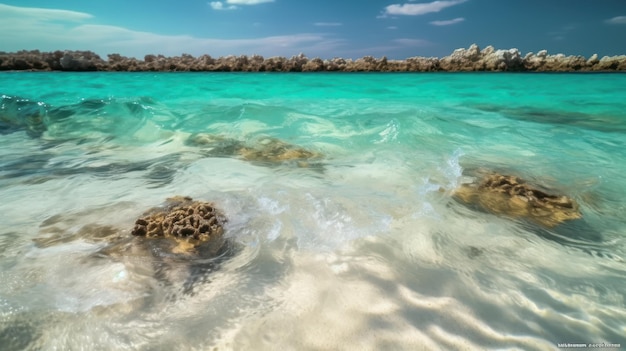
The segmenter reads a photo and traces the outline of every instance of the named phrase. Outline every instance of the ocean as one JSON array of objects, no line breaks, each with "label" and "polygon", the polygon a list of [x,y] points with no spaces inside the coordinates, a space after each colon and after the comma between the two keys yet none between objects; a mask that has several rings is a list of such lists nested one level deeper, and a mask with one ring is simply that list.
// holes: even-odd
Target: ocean
[{"label": "ocean", "polygon": [[[626,344],[626,74],[436,73],[95,73],[3,72],[0,81],[0,350],[409,350],[494,349],[555,350],[567,343]],[[178,195],[213,203],[227,217],[223,234],[227,244],[218,254],[178,253],[131,234],[136,219]],[[456,190],[478,183],[482,173],[515,176],[549,193],[567,197],[575,203],[577,218],[548,223],[515,213],[460,201]]]}]

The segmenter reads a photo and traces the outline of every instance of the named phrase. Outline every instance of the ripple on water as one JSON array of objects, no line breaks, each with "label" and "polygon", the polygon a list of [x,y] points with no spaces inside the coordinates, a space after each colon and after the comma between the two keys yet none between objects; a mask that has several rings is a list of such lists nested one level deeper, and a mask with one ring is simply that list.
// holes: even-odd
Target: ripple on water
[{"label": "ripple on water", "polygon": [[[0,75],[12,95],[5,95],[0,113],[0,220],[4,227],[0,236],[0,345],[15,349],[280,349],[552,349],[558,340],[595,340],[618,341],[624,330],[624,192],[623,119],[620,113],[623,76],[587,75],[280,75],[144,74],[90,74],[90,84],[84,85],[84,75]],[[476,167],[515,175],[567,195],[579,203],[583,219],[546,229],[523,219],[467,208],[450,197]],[[229,218],[223,229],[227,245],[219,247],[217,256],[174,254],[169,241],[157,240],[142,246],[130,234],[135,219],[174,194],[215,202]],[[302,149],[321,156],[307,165],[282,159],[286,152]],[[219,143],[210,145],[192,142],[199,134]]]}]

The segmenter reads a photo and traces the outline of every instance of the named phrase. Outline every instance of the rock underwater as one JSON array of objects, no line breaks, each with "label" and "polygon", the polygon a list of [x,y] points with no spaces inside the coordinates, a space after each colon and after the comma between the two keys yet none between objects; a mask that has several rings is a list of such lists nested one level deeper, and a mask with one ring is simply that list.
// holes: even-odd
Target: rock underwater
[{"label": "rock underwater", "polygon": [[[477,210],[520,220],[520,224],[527,230],[541,237],[565,246],[579,249],[594,256],[621,259],[613,255],[603,238],[603,234],[599,231],[584,218],[578,202],[574,199],[536,184],[532,184],[516,176],[501,174],[491,171],[475,170],[467,172],[474,180],[462,185],[454,191],[453,198],[468,207]],[[478,252],[475,248],[471,253]]]},{"label": "rock underwater", "polygon": [[195,201],[191,198],[179,196],[167,199],[166,206],[150,210],[137,220],[131,233],[135,236],[148,238],[169,238],[176,242],[173,253],[184,253],[195,249],[202,244],[212,241],[220,241],[224,232],[223,225],[226,221],[225,216],[211,203],[200,201]]},{"label": "rock underwater", "polygon": [[583,218],[576,201],[567,196],[551,194],[515,176],[495,173],[488,173],[477,181],[468,184],[464,184],[455,191],[453,197],[466,204],[476,206],[485,211],[496,214],[500,214],[515,218],[523,218],[546,228],[553,228],[567,221]]},{"label": "rock underwater", "polygon": [[187,140],[187,144],[202,147],[206,149],[209,156],[220,157],[238,157],[247,161],[265,164],[276,164],[288,162],[294,162],[299,167],[310,167],[309,161],[322,158],[322,154],[288,143],[276,138],[266,137],[260,138],[253,144],[248,144],[238,140],[217,135],[202,133],[191,135]]},{"label": "rock underwater", "polygon": [[[225,237],[224,224],[228,222],[226,216],[213,203],[194,200],[190,197],[177,196],[167,199],[164,204],[144,212],[135,222],[134,227],[129,231],[114,226],[91,223],[78,227],[82,218],[94,216],[93,211],[71,215],[55,215],[44,221],[41,226],[42,237],[33,240],[36,246],[43,249],[76,241],[92,242],[101,248],[84,258],[86,265],[103,260],[123,263],[129,270],[138,272],[139,276],[150,276],[163,286],[170,286],[174,288],[172,297],[180,292],[184,295],[193,294],[198,283],[204,283],[210,279],[210,273],[220,268],[222,262],[234,256],[237,251],[236,245]],[[107,213],[113,210],[102,209]]]}]

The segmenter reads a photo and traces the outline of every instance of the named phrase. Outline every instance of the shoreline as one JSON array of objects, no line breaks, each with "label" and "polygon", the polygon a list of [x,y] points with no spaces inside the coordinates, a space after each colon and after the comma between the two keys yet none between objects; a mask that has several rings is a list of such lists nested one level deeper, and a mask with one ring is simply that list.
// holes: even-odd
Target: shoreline
[{"label": "shoreline", "polygon": [[545,49],[535,53],[528,53],[523,56],[518,49],[497,50],[490,45],[481,50],[475,43],[468,48],[457,49],[449,55],[441,58],[433,57],[412,57],[402,60],[390,60],[385,57],[377,58],[370,56],[354,59],[335,58],[331,59],[309,58],[302,54],[290,57],[275,57],[265,58],[259,55],[248,56],[244,55],[214,58],[209,55],[196,57],[186,54],[180,56],[168,57],[161,55],[146,55],[143,60],[126,57],[116,54],[109,54],[106,61],[92,51],[65,51],[43,52],[36,50],[28,51],[24,50],[12,53],[0,52],[0,71],[60,71],[83,72],[91,71],[146,72],[598,72],[626,72],[626,55],[599,57],[595,54],[589,57],[558,54],[550,55]]}]

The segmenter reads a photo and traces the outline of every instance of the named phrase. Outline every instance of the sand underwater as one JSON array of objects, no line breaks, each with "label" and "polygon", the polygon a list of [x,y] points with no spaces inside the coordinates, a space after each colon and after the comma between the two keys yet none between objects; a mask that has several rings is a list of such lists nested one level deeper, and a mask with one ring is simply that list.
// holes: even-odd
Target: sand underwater
[{"label": "sand underwater", "polygon": [[[44,73],[6,72],[0,74],[0,340],[1,350],[340,350],[495,349],[556,350],[559,343],[626,343],[626,74],[555,74],[465,73],[399,74],[127,73]],[[181,195],[212,203],[220,215],[219,244],[199,249],[173,245],[173,239],[137,236],[136,218],[169,210]],[[500,188],[516,187],[509,179],[522,179],[546,193],[555,194],[553,204],[568,198],[574,215],[547,222],[516,211],[490,209],[486,203],[465,203],[457,189],[475,190],[481,176],[496,174],[511,176]]]}]

